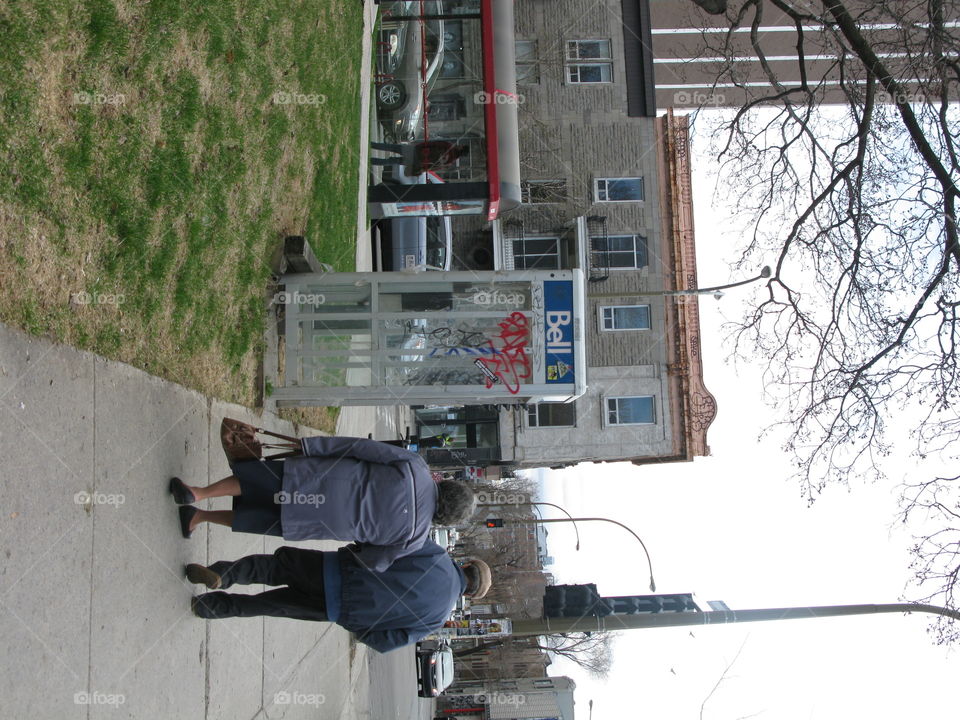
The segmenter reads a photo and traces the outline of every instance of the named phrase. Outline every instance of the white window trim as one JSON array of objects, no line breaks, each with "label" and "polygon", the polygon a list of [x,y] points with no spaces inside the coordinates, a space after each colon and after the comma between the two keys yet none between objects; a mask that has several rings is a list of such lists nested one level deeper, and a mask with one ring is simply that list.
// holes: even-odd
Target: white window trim
[{"label": "white window trim", "polygon": [[[601,60],[593,62],[586,62],[582,60],[577,60],[573,61],[567,61],[566,66],[566,80],[567,84],[583,85],[608,85],[614,83],[614,70],[612,60]],[[605,65],[609,67],[609,79],[591,80],[582,80],[573,78],[571,72],[572,68],[599,66]]]},{"label": "white window trim", "polygon": [[[652,329],[652,319],[651,305],[648,303],[634,303],[636,304],[598,305],[597,309],[598,315],[598,327],[603,332],[638,332],[647,331]],[[604,315],[604,309],[629,308],[635,307],[646,307],[649,321],[650,319],[650,327],[640,328],[605,328]]]},{"label": "white window trim", "polygon": [[[641,266],[635,265],[631,267],[625,266],[609,266],[608,271],[630,271],[635,272],[650,267],[650,249],[648,239],[648,235],[639,232],[631,233],[626,232],[622,233],[614,233],[609,235],[609,237],[626,237],[633,236],[635,244],[637,238],[641,238],[644,242],[646,246],[647,263]],[[632,202],[643,203],[643,201],[613,201],[616,202]],[[634,250],[634,257],[636,257],[636,244]],[[625,252],[623,251],[607,251],[610,252]],[[589,238],[592,242],[593,237]]]},{"label": "white window trim", "polygon": [[[512,254],[515,262],[518,257],[528,258],[534,256],[534,254],[525,252],[517,253],[516,248],[512,243],[516,240],[522,240],[524,243],[529,240],[551,240],[555,241],[556,247],[556,253],[549,254],[543,253],[536,253],[537,257],[557,257],[557,266],[558,270],[562,266],[561,257],[560,235],[526,235],[522,238],[509,238]],[[544,268],[548,270],[554,268]]]},{"label": "white window trim", "polygon": [[[602,409],[604,426],[611,427],[651,426],[657,425],[657,407],[656,396],[652,394],[645,394],[643,395],[617,396],[605,396],[602,398],[603,404]],[[630,423],[618,422],[611,422],[609,418],[609,409],[608,405],[610,400],[627,399],[633,398],[651,398],[653,403],[653,422]]]},{"label": "white window trim", "polygon": [[[612,38],[573,38],[566,41],[566,59],[569,63],[596,62],[612,61],[613,49]],[[603,57],[580,57],[578,49],[576,57],[571,57],[570,51],[572,46],[579,49],[581,43],[606,43],[609,51],[608,55]]]},{"label": "white window trim", "polygon": [[[585,85],[606,85],[614,83],[613,46],[612,38],[576,38],[566,40],[564,49],[565,79],[568,84]],[[609,67],[609,78],[605,80],[590,81],[574,80],[572,76],[571,69],[575,67],[592,66],[598,66],[605,65]],[[579,43],[606,43],[608,50],[608,57],[579,57]],[[577,48],[576,53],[577,57],[571,57],[571,47]]]},{"label": "white window trim", "polygon": [[[595,177],[593,181],[594,198],[594,202],[601,203],[636,203],[641,204],[646,202],[646,184],[643,176],[612,177],[608,176],[602,177]],[[599,182],[613,180],[635,180],[639,180],[641,190],[642,198],[638,200],[601,200],[599,197]]]}]

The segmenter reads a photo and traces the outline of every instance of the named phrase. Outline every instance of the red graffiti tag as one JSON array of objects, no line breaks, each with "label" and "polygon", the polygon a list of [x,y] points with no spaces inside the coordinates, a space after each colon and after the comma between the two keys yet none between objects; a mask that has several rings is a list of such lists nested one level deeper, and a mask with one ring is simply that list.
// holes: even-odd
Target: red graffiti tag
[{"label": "red graffiti tag", "polygon": [[[503,321],[498,324],[502,331],[490,346],[496,349],[496,354],[476,360],[478,366],[481,362],[491,374],[502,382],[510,394],[517,394],[520,389],[520,381],[532,376],[532,368],[527,352],[528,329],[526,316],[520,312],[513,312]],[[494,380],[487,373],[486,388],[493,387]]]}]

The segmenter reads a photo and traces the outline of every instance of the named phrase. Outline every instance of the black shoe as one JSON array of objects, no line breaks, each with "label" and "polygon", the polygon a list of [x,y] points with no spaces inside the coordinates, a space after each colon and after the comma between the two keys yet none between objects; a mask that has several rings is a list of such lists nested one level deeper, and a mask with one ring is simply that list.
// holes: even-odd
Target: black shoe
[{"label": "black shoe", "polygon": [[172,477],[169,483],[169,491],[178,505],[187,505],[196,502],[196,498],[193,492],[185,485],[181,479],[177,477]]},{"label": "black shoe", "polygon": [[221,614],[217,612],[216,607],[218,596],[226,596],[228,594],[221,592],[215,593],[208,593],[197,596],[191,597],[191,611],[195,616],[207,619],[216,619],[226,617],[233,617],[233,614]]},{"label": "black shoe", "polygon": [[190,582],[197,584],[204,584],[207,588],[215,590],[222,586],[222,580],[221,576],[207,567],[197,564],[192,563],[185,566],[185,575]]},{"label": "black shoe", "polygon": [[188,505],[178,507],[179,518],[182,536],[184,538],[190,538],[192,532],[190,529],[190,524],[193,518],[198,511],[196,508]]},{"label": "black shoe", "polygon": [[215,617],[211,609],[201,600],[202,596],[195,596],[191,598],[191,612],[197,617],[209,619]]}]

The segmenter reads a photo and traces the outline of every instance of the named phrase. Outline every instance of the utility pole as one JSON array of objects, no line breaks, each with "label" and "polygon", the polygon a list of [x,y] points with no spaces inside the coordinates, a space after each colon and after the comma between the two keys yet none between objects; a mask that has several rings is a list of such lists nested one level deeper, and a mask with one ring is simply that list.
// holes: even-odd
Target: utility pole
[{"label": "utility pole", "polygon": [[572,632],[589,632],[732,623],[890,613],[928,613],[960,620],[960,612],[932,605],[903,603],[899,604],[870,604],[775,608],[700,612],[694,611],[621,614],[611,614],[604,616],[561,617],[513,621],[513,636],[525,636]]}]

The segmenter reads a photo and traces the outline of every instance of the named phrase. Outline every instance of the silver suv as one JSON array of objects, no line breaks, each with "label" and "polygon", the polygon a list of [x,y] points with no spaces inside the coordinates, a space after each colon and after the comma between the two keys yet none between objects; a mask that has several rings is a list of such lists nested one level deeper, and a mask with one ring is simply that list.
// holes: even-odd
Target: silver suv
[{"label": "silver suv", "polygon": [[[387,137],[396,142],[410,142],[421,136],[426,104],[425,99],[437,81],[443,64],[444,24],[442,20],[391,21],[386,17],[381,24],[381,39],[377,70],[376,97],[378,116]],[[441,14],[440,3],[432,0],[423,3],[423,15]],[[412,5],[416,10],[401,11],[406,14],[419,13],[420,3],[396,3],[401,6]]]}]

